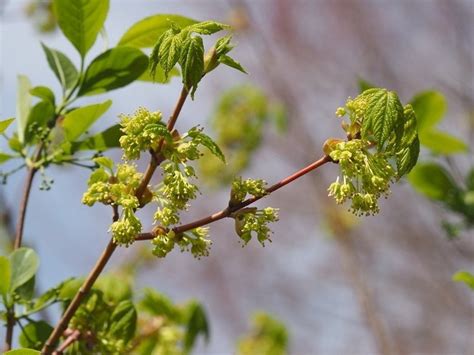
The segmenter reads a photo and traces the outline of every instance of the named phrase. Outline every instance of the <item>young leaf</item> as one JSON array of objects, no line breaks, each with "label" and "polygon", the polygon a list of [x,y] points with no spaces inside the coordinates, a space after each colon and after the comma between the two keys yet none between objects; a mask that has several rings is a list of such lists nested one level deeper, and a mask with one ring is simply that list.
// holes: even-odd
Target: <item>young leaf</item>
[{"label": "young leaf", "polygon": [[2,121],[0,121],[0,134],[4,133],[6,130],[14,120],[14,118],[10,118]]},{"label": "young leaf", "polygon": [[86,106],[76,109],[66,114],[62,123],[66,138],[68,141],[72,142],[74,141],[87,131],[88,128],[108,110],[112,103],[111,99],[102,103]]},{"label": "young leaf", "polygon": [[98,35],[104,24],[109,8],[109,0],[54,0],[53,4],[55,13],[56,14],[59,26],[64,34],[78,51],[83,59],[95,42]]},{"label": "young leaf", "polygon": [[170,299],[164,295],[157,292],[152,289],[144,289],[144,296],[139,305],[141,309],[152,315],[161,316],[165,316],[173,320],[178,317],[177,311],[174,306]]},{"label": "young leaf", "polygon": [[469,287],[474,290],[474,275],[466,271],[458,271],[453,275],[452,280],[458,282],[462,282],[466,284]]},{"label": "young leaf", "polygon": [[188,319],[186,327],[186,332],[184,340],[184,345],[185,351],[190,351],[194,345],[196,339],[199,334],[202,333],[207,341],[209,340],[210,332],[206,314],[202,306],[196,302],[192,302],[187,308],[188,315]]},{"label": "young leaf", "polygon": [[29,323],[22,329],[22,333],[19,337],[19,342],[21,346],[26,347],[33,349],[40,350],[43,345],[50,335],[54,328],[44,321],[35,321]]},{"label": "young leaf", "polygon": [[117,45],[122,46],[126,46],[140,48],[144,48],[153,47],[160,36],[174,25],[179,28],[183,28],[198,22],[195,20],[178,15],[168,14],[161,14],[148,17],[132,25],[122,37]]},{"label": "young leaf", "polygon": [[136,329],[137,317],[137,313],[135,308],[133,304],[129,299],[124,301],[120,302],[114,310],[111,317],[111,326],[109,332],[112,335],[117,338],[122,339],[126,342],[130,341],[133,337],[135,333]]},{"label": "young leaf", "polygon": [[468,147],[464,142],[457,138],[449,134],[439,131],[435,129],[430,129],[420,132],[420,140],[421,144],[431,150],[435,154],[441,154],[446,155],[466,152],[468,151]]},{"label": "young leaf", "polygon": [[242,67],[240,63],[236,61],[232,58],[231,57],[226,55],[221,55],[223,56],[219,56],[218,61],[223,64],[242,72],[243,73],[247,74],[246,70]]},{"label": "young leaf", "polygon": [[225,157],[218,145],[208,136],[200,131],[200,130],[196,128],[192,128],[187,134],[200,144],[207,148],[211,153],[217,157],[223,162],[225,163]]},{"label": "young leaf", "polygon": [[93,159],[93,161],[97,164],[102,167],[111,170],[109,171],[113,171],[114,165],[114,163],[112,159],[108,157],[102,156],[103,157],[98,157]]},{"label": "young leaf", "polygon": [[79,142],[73,142],[72,150],[73,152],[83,150],[90,150],[103,151],[107,150],[111,148],[115,148],[120,147],[119,139],[123,134],[120,128],[121,126],[117,124],[111,127],[110,127],[104,131],[99,133],[84,140]]},{"label": "young leaf", "polygon": [[[158,41],[159,46],[157,56],[154,57],[163,69],[166,77],[175,66],[179,59],[181,47],[183,43],[183,37],[173,29],[170,29],[163,34]],[[153,63],[152,69],[152,75],[154,75],[156,67],[156,63]]]},{"label": "young leaf", "polygon": [[448,200],[452,196],[458,194],[459,190],[448,171],[441,166],[435,163],[421,163],[414,167],[410,174],[408,176],[408,180],[417,191],[425,196],[435,200],[444,201]]},{"label": "young leaf", "polygon": [[36,273],[39,266],[39,259],[37,255],[33,249],[23,247],[15,250],[10,256],[11,273],[11,277],[10,292],[14,291],[19,287],[29,281]]},{"label": "young leaf", "polygon": [[149,70],[146,70],[137,80],[145,82],[156,83],[166,84],[166,83],[170,82],[171,78],[176,76],[180,76],[180,72],[176,67],[171,70],[167,75],[165,75],[164,70],[159,66],[158,66],[154,69],[153,76],[152,75]]},{"label": "young leaf", "polygon": [[19,297],[20,301],[20,303],[28,303],[30,302],[34,295],[35,285],[35,281],[36,277],[34,276],[28,281],[22,285],[18,287],[15,291],[15,294]]},{"label": "young leaf", "polygon": [[362,95],[366,94],[367,106],[365,113],[365,118],[362,124],[362,138],[366,139],[370,136],[374,135],[379,151],[383,149],[384,144],[392,134],[394,131],[398,132],[400,127],[403,127],[404,118],[403,113],[403,108],[396,93],[383,89],[371,89],[364,92]]},{"label": "young leaf", "polygon": [[420,144],[417,132],[417,119],[414,111],[411,105],[405,105],[404,111],[405,123],[403,127],[403,134],[399,141],[398,145],[402,149],[396,153],[397,172],[398,178],[400,178],[410,172],[417,162],[420,149]]},{"label": "young leaf", "polygon": [[418,128],[420,135],[425,130],[435,126],[444,116],[447,108],[446,100],[442,94],[436,91],[426,91],[418,94],[411,100],[411,104],[416,113],[417,118]]},{"label": "young leaf", "polygon": [[85,76],[78,93],[78,96],[97,94],[119,88],[128,85],[139,77],[147,68],[148,64],[148,60],[147,56],[137,49],[128,47],[117,47],[106,51],[94,59],[86,70]]},{"label": "young leaf", "polygon": [[61,52],[50,48],[43,44],[42,43],[42,47],[46,55],[47,60],[50,67],[59,81],[63,89],[64,90],[72,88],[78,79],[78,72],[75,66],[67,56]]},{"label": "young leaf", "polygon": [[14,156],[0,152],[0,164],[1,164],[13,158],[14,158]]},{"label": "young leaf", "polygon": [[41,100],[49,102],[54,106],[55,102],[55,97],[53,92],[48,87],[42,86],[36,86],[30,90],[30,94],[33,96],[40,98]]},{"label": "young leaf", "polygon": [[7,257],[3,256],[0,256],[0,296],[5,296],[8,292],[10,287],[11,273],[11,266],[10,261]]},{"label": "young leaf", "polygon": [[31,88],[31,84],[29,80],[26,76],[22,75],[18,75],[17,103],[16,108],[17,127],[19,143],[23,143],[24,141],[25,131],[31,103],[31,97],[29,93]]},{"label": "young leaf", "polygon": [[361,78],[359,78],[357,84],[358,84],[359,92],[361,93],[369,89],[376,88],[376,86],[372,84],[372,83]]},{"label": "young leaf", "polygon": [[226,29],[230,28],[230,26],[220,23],[213,21],[206,21],[198,23],[197,23],[187,28],[189,31],[205,35],[210,35],[220,31]]},{"label": "young leaf", "polygon": [[193,97],[198,85],[198,84],[202,77],[204,68],[204,49],[202,37],[190,37],[185,40],[183,44],[179,61],[182,73],[183,83],[188,90],[192,89],[191,96]]}]

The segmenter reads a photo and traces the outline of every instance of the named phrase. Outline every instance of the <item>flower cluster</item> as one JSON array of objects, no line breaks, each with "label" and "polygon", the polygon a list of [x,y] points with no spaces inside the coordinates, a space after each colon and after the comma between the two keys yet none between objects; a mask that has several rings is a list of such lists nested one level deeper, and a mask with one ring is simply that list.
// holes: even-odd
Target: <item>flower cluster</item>
[{"label": "flower cluster", "polygon": [[270,238],[271,231],[267,223],[278,221],[278,209],[268,207],[261,210],[256,209],[258,208],[246,208],[240,211],[235,214],[235,228],[238,235],[245,245],[251,240],[253,234],[255,234],[259,242],[264,246],[265,241],[271,241]]},{"label": "flower cluster", "polygon": [[328,190],[329,196],[333,196],[338,204],[342,204],[348,199],[352,200],[351,211],[357,215],[367,215],[379,213],[378,200],[382,195],[388,195],[390,184],[396,177],[396,172],[383,153],[371,153],[369,150],[370,146],[369,142],[358,139],[354,139],[346,142],[339,142],[332,147],[332,151],[329,154],[334,161],[338,162],[342,173],[342,178],[338,177],[335,182],[331,184]]},{"label": "flower cluster", "polygon": [[161,230],[156,237],[152,241],[153,247],[153,254],[159,257],[165,257],[168,253],[172,251],[175,245],[179,246],[182,252],[189,251],[198,259],[203,256],[208,256],[210,247],[212,243],[208,238],[208,228],[202,227],[198,227],[186,233],[181,233],[178,235],[172,230],[166,232]]},{"label": "flower cluster", "polygon": [[130,160],[139,159],[141,151],[146,151],[155,147],[161,139],[170,139],[170,135],[164,123],[161,121],[162,115],[160,111],[151,112],[144,108],[138,108],[134,114],[130,116],[124,115],[121,116],[121,129],[124,134],[120,139],[120,144],[124,152],[124,158]]},{"label": "flower cluster", "polygon": [[163,180],[155,194],[155,198],[160,205],[154,216],[155,221],[166,227],[176,224],[180,221],[179,212],[188,208],[188,202],[196,197],[198,190],[197,186],[190,182],[189,179],[195,176],[194,170],[191,166],[186,166],[182,169],[180,164],[171,162],[163,165]]},{"label": "flower cluster", "polygon": [[135,216],[134,212],[139,206],[139,202],[135,194],[135,190],[138,186],[141,180],[142,174],[136,171],[136,166],[127,164],[118,164],[115,173],[113,160],[104,157],[94,159],[99,166],[91,175],[88,182],[88,190],[83,194],[82,202],[87,205],[91,206],[98,202],[100,203],[122,207],[123,211],[121,218],[110,226],[110,230],[116,243],[127,246],[133,242],[136,235],[140,232],[142,227],[139,219]]},{"label": "flower cluster", "polygon": [[246,198],[247,194],[251,195],[255,197],[262,197],[267,193],[265,187],[267,183],[261,179],[249,179],[243,180],[240,176],[232,182],[230,202],[231,206],[241,202]]}]

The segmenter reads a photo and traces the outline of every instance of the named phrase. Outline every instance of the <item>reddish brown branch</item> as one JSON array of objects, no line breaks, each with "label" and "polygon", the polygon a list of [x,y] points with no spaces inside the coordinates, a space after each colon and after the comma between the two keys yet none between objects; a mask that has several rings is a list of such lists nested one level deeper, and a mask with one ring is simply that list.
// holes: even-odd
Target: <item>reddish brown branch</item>
[{"label": "reddish brown branch", "polygon": [[[259,197],[252,197],[234,206],[230,206],[220,211],[208,216],[187,224],[179,226],[173,229],[176,234],[180,233],[199,227],[206,225],[227,217],[231,216],[231,214],[257,201],[271,193],[283,187],[310,172],[331,161],[330,156],[323,156],[323,157],[304,168],[298,171],[266,189],[267,194]],[[137,236],[136,240],[148,240],[153,239],[156,235],[152,232],[147,233],[142,233]]]},{"label": "reddish brown branch", "polygon": [[53,352],[53,355],[62,355],[65,350],[71,345],[75,342],[79,340],[81,336],[81,334],[79,330],[70,330],[70,332],[69,333],[66,329],[65,334],[67,337],[65,341],[57,348],[57,350]]}]

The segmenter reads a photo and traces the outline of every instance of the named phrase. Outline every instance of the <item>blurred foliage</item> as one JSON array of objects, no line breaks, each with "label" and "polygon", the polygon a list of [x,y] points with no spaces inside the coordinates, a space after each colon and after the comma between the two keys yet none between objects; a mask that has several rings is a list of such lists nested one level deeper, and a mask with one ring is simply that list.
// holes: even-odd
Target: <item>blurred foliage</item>
[{"label": "blurred foliage", "polygon": [[200,160],[199,168],[204,178],[212,185],[222,185],[231,182],[233,178],[247,168],[251,163],[253,154],[261,145],[269,125],[273,125],[278,133],[286,132],[287,122],[286,111],[282,104],[272,100],[260,89],[249,84],[234,87],[222,94],[210,120],[211,128],[213,129],[216,143],[222,150],[227,159],[227,164],[205,152],[205,159]]},{"label": "blurred foliage", "polygon": [[262,355],[283,355],[288,353],[288,334],[286,328],[282,322],[263,312],[257,312],[253,317],[252,326],[249,332],[239,341],[237,353],[239,355],[253,355],[257,354]]},{"label": "blurred foliage", "polygon": [[31,18],[37,30],[44,33],[53,32],[57,27],[57,20],[53,10],[53,0],[30,0],[25,7],[25,12],[28,17]]}]

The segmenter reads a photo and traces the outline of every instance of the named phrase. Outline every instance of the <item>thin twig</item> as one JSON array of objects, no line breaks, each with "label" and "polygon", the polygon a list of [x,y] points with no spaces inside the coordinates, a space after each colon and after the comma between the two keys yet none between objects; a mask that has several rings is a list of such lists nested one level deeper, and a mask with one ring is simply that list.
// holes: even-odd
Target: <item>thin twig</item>
[{"label": "thin twig", "polygon": [[[238,204],[226,208],[213,214],[190,223],[173,228],[173,231],[177,234],[206,225],[230,216],[235,212],[257,201],[271,193],[283,187],[310,172],[333,160],[328,156],[326,155],[304,168],[298,171],[266,189],[266,194],[262,196],[250,198]],[[156,233],[150,232],[148,233],[142,233],[137,236],[136,240],[149,240],[156,237]]]},{"label": "thin twig", "polygon": [[[27,174],[23,189],[23,195],[20,204],[19,214],[17,223],[15,236],[14,249],[17,249],[21,247],[24,228],[25,222],[26,212],[27,208],[32,185],[33,181],[35,175],[38,170],[36,166],[30,166],[27,170]],[[39,160],[41,156],[43,148],[42,143],[38,147],[33,159],[33,163]]]},{"label": "thin twig", "polygon": [[81,334],[79,330],[74,330],[70,332],[65,341],[58,347],[56,351],[53,352],[53,355],[62,355],[65,350],[71,345],[75,342],[79,340],[81,336]]}]

